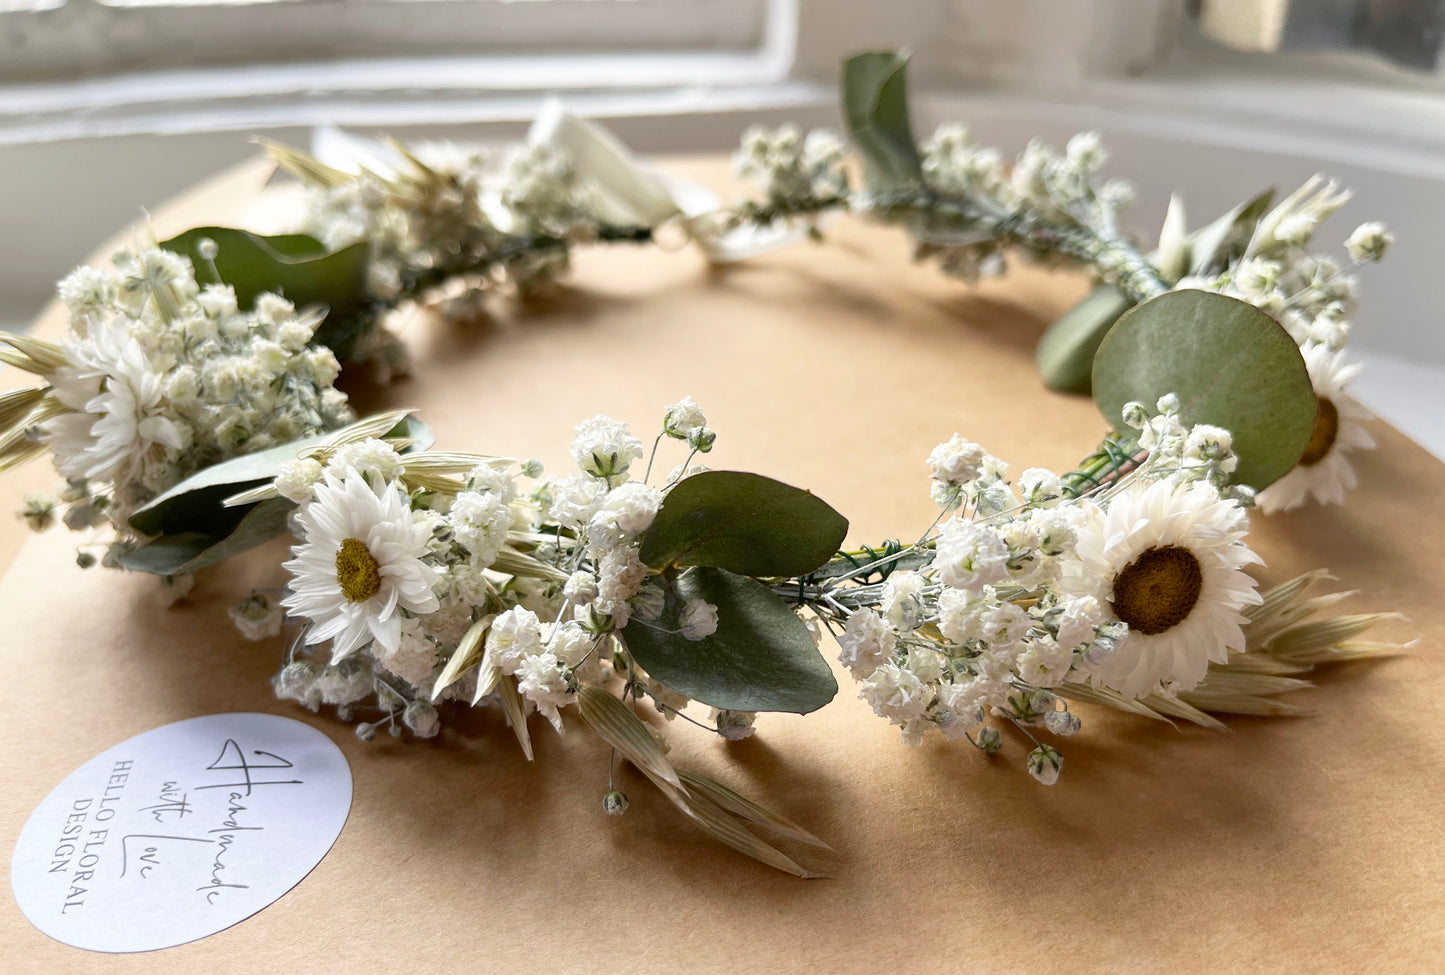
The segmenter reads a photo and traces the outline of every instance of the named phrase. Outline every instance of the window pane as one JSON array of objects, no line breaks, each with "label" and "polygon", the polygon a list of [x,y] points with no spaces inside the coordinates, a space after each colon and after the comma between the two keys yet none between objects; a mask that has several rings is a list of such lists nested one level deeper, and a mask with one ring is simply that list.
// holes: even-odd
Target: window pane
[{"label": "window pane", "polygon": [[1398,66],[1431,72],[1437,71],[1445,25],[1445,0],[1197,0],[1192,10],[1200,32],[1214,42],[1236,50],[1259,52],[1352,52],[1386,60]]},{"label": "window pane", "polygon": [[307,0],[95,0],[106,7],[186,7],[239,6],[269,3],[307,2]]},{"label": "window pane", "polygon": [[192,68],[212,69],[270,64],[317,64],[358,59],[470,59],[603,54],[615,52],[746,53],[763,45],[769,0],[69,0],[0,0],[0,4],[56,3],[58,10],[23,10],[6,17],[0,31],[0,80],[13,81],[98,77],[106,74]]}]

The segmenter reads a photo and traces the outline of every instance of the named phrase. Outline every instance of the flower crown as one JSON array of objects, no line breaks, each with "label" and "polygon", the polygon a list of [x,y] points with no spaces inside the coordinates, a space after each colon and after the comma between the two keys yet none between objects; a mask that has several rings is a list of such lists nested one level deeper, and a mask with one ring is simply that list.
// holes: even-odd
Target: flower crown
[{"label": "flower crown", "polygon": [[[1249,513],[1342,501],[1355,480],[1349,454],[1373,446],[1347,390],[1358,367],[1344,360],[1357,266],[1381,259],[1392,237],[1377,223],[1355,230],[1346,267],[1308,249],[1317,226],[1349,196],[1318,177],[1276,204],[1267,192],[1190,233],[1177,196],[1150,253],[1119,229],[1129,188],[1099,175],[1106,157],[1095,135],[1078,135],[1059,154],[1035,141],[1012,163],[948,125],[919,147],[909,127],[902,57],[878,52],[846,62],[842,108],[864,176],[854,179],[846,142],[824,131],[749,130],[736,160],[762,196],[733,206],[639,165],[610,135],[551,106],[502,166],[475,152],[363,143],[329,131],[315,158],[275,145],[270,153],[309,190],[297,233],[272,238],[209,226],[73,273],[59,284],[72,324],[63,346],[14,334],[0,338],[0,359],[40,376],[45,385],[0,396],[0,470],[49,454],[66,486],[26,504],[30,525],[102,531],[100,563],[157,574],[180,596],[195,572],[280,535],[295,536],[281,590],[252,592],[230,614],[248,639],[290,638],[277,695],[355,722],[357,735],[437,735],[449,707],[500,707],[529,759],[533,710],[562,733],[569,708],[710,835],[770,865],[805,877],[810,871],[748,827],[817,845],[807,831],[707,777],[674,767],[653,714],[732,739],[750,736],[758,711],[813,712],[833,699],[838,685],[818,646],[827,630],[862,697],[912,745],[935,733],[993,755],[1014,731],[1027,742],[1020,766],[1048,785],[1064,766],[1058,741],[1081,731],[1075,701],[1221,729],[1220,714],[1300,714],[1286,699],[1312,668],[1396,649],[1357,638],[1384,614],[1318,618],[1336,597],[1317,593],[1322,569],[1261,592],[1250,573]],[[1001,271],[1006,252],[1091,270],[1100,286],[1045,334],[1037,361],[1048,386],[1092,394],[1112,431],[1075,471],[1010,470],[981,446],[955,433],[926,459],[939,517],[913,540],[844,550],[848,520],[813,494],[758,474],[694,466],[718,441],[700,406],[688,398],[665,409],[650,445],[605,415],[577,425],[570,471],[545,476],[538,462],[433,449],[429,430],[407,410],[357,420],[334,383],[343,365],[397,375],[409,366],[386,313],[419,302],[461,317],[492,292],[530,293],[559,279],[577,245],[650,242],[674,227],[722,263],[814,238],[834,211],[901,225],[916,239],[917,256],[966,281]],[[609,788],[602,807],[621,814],[629,798]]]}]

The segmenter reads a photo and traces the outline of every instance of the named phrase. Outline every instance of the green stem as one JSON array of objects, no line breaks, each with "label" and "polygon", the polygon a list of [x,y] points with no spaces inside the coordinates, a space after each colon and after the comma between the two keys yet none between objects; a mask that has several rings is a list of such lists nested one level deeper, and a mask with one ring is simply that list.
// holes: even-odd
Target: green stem
[{"label": "green stem", "polygon": [[382,316],[409,301],[421,301],[426,294],[453,279],[483,275],[495,268],[530,255],[565,250],[573,244],[594,241],[600,242],[645,243],[652,241],[654,232],[651,227],[602,224],[595,226],[595,237],[578,238],[552,234],[504,235],[499,245],[461,258],[447,265],[423,269],[412,269],[404,273],[400,288],[395,294],[373,298],[353,315],[341,322],[326,322],[316,341],[331,348],[342,362],[349,360],[358,341],[373,330]]},{"label": "green stem", "polygon": [[1117,434],[1112,434],[1104,439],[1097,450],[1082,461],[1077,469],[1062,476],[1065,497],[1076,498],[1087,495],[1114,482],[1140,465],[1147,459],[1148,453],[1134,437]]},{"label": "green stem", "polygon": [[916,221],[935,222],[940,220],[949,231],[975,231],[983,243],[990,240],[1003,241],[1036,254],[1066,258],[1092,268],[1098,277],[1113,284],[1135,302],[1141,302],[1169,290],[1169,286],[1150,262],[1133,244],[1116,234],[1106,234],[1081,224],[1070,225],[1050,221],[1026,212],[1009,212],[1000,207],[994,208],[966,198],[943,197],[930,189],[905,191],[877,198],[874,203],[880,211],[890,216],[903,216]]},{"label": "green stem", "polygon": [[[1034,214],[1009,211],[1000,204],[963,197],[948,197],[925,188],[900,190],[868,197],[865,211],[893,222],[905,223],[926,243],[928,230],[975,235],[977,243],[1004,242],[1039,255],[1061,257],[1091,268],[1099,278],[1112,283],[1137,304],[1170,289],[1147,257],[1125,238],[1080,224],[1067,224],[1046,220]],[[819,197],[796,197],[740,205],[731,218],[731,224],[752,223],[765,226],[794,217],[811,216],[835,210],[853,210],[854,200],[848,196],[831,195]]]},{"label": "green stem", "polygon": [[398,295],[384,300],[389,308],[409,300],[414,300],[452,278],[476,276],[526,256],[568,249],[572,244],[595,241],[605,243],[650,243],[653,239],[654,229],[646,226],[600,224],[593,228],[596,236],[580,238],[558,234],[505,235],[499,244],[479,253],[465,256],[454,263],[412,272],[404,277]]}]

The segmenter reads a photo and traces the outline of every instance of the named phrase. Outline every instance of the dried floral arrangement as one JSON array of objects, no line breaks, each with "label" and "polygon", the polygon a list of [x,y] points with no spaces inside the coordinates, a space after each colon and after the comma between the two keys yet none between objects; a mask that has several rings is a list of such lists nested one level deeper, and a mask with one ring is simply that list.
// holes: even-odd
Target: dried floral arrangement
[{"label": "dried floral arrangement", "polygon": [[[1349,236],[1347,266],[1309,249],[1316,229],[1349,195],[1317,178],[1276,204],[1268,192],[1190,233],[1177,197],[1152,252],[1119,229],[1129,188],[1100,174],[1106,157],[1095,135],[1077,135],[1061,154],[1034,142],[1012,164],[950,125],[919,146],[910,131],[902,57],[882,52],[849,59],[841,86],[849,139],[787,127],[747,132],[736,162],[762,193],[734,206],[649,170],[599,128],[549,107],[525,144],[501,161],[456,149],[331,140],[325,160],[274,145],[269,151],[308,188],[296,234],[272,237],[208,226],[75,272],[59,284],[73,332],[63,345],[11,334],[0,338],[0,359],[40,376],[44,385],[0,395],[0,470],[49,455],[66,484],[25,508],[31,525],[102,533],[78,561],[154,573],[181,596],[195,572],[280,535],[295,537],[281,592],[253,592],[230,613],[248,639],[290,639],[276,694],[355,722],[357,735],[437,735],[449,707],[500,707],[529,759],[532,711],[562,731],[569,708],[712,836],[774,867],[806,877],[811,872],[748,827],[768,827],[806,845],[820,840],[708,777],[672,766],[656,715],[732,739],[750,735],[758,711],[813,712],[838,693],[820,642],[831,637],[861,696],[915,745],[933,732],[995,754],[1012,727],[1031,743],[1019,764],[1041,783],[1054,783],[1064,763],[1058,742],[1081,731],[1073,701],[1219,728],[1219,714],[1299,714],[1287,699],[1312,668],[1397,649],[1359,637],[1386,614],[1330,616],[1323,569],[1262,592],[1250,572],[1249,513],[1344,501],[1355,480],[1349,454],[1373,446],[1347,390],[1357,368],[1344,357],[1357,267],[1381,259],[1392,237],[1372,223]],[[1037,360],[1049,386],[1093,394],[1110,431],[1074,472],[1027,469],[1011,480],[1008,465],[956,432],[926,458],[938,518],[911,542],[844,550],[848,521],[816,495],[758,474],[697,467],[718,437],[690,398],[665,408],[650,447],[622,422],[600,415],[577,425],[571,471],[547,475],[535,461],[433,449],[428,429],[406,410],[357,420],[334,383],[343,366],[405,372],[405,348],[386,328],[387,313],[408,302],[460,313],[487,294],[543,288],[565,273],[575,246],[649,242],[674,226],[722,262],[821,236],[819,219],[835,210],[907,227],[922,259],[966,280],[1001,271],[1005,254],[1090,269],[1100,287],[1045,335]],[[602,799],[607,813],[623,813],[629,799],[613,788]]]}]

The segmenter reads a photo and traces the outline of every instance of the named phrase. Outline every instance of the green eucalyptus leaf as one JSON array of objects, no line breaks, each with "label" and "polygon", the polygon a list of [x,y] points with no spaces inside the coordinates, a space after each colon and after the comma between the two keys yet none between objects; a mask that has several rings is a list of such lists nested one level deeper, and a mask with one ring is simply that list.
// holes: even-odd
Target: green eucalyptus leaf
[{"label": "green eucalyptus leaf", "polygon": [[1173,392],[1179,396],[1183,423],[1207,423],[1230,429],[1239,464],[1233,480],[1261,490],[1286,473],[1297,463],[1311,437],[1318,404],[1297,344],[1277,322],[1251,304],[1214,293],[1186,290],[1166,293],[1127,311],[1107,334],[1093,362],[1093,397],[1106,419],[1117,427],[1125,403],[1137,400],[1151,409],[1160,396]]},{"label": "green eucalyptus leaf", "polygon": [[[755,580],[717,568],[700,566],[689,569],[674,578],[660,618],[650,623],[633,618],[623,632],[630,654],[649,675],[693,699],[720,709],[809,713],[827,704],[837,693],[837,682],[802,621],[772,590]],[[711,636],[691,641],[678,632],[678,615],[687,599],[702,598],[718,608],[718,628]]]},{"label": "green eucalyptus leaf", "polygon": [[[367,301],[369,246],[363,241],[332,252],[316,238],[301,234],[265,236],[230,228],[200,226],[161,243],[159,247],[190,258],[200,285],[221,283],[233,286],[239,308],[249,310],[258,296],[266,291],[280,294],[299,308],[314,305],[326,306],[327,315],[314,340],[332,349],[341,360],[347,358],[357,337],[354,320]],[[213,258],[200,253],[203,240],[215,243]]]},{"label": "green eucalyptus leaf", "polygon": [[284,534],[287,530],[288,515],[296,505],[285,498],[274,498],[245,509],[243,516],[224,534],[208,534],[200,532],[185,532],[160,536],[146,544],[121,555],[117,561],[124,568],[166,576],[190,573],[225,560]]},{"label": "green eucalyptus leaf", "polygon": [[853,143],[865,162],[868,186],[875,193],[922,185],[922,164],[909,122],[906,83],[907,56],[895,51],[858,54],[845,60],[841,77],[841,97],[843,114]]},{"label": "green eucalyptus leaf", "polygon": [[[335,434],[328,432],[228,460],[208,467],[171,488],[134,513],[130,519],[131,528],[144,535],[176,535],[189,532],[212,536],[225,536],[247,515],[247,507],[226,508],[221,503],[228,497],[275,478],[284,464],[294,461],[301,451],[318,445]],[[385,436],[389,439],[406,439],[415,441],[411,449],[428,449],[433,439],[429,429],[418,419],[409,415]]]},{"label": "green eucalyptus leaf", "polygon": [[226,534],[246,515],[245,508],[223,508],[221,501],[243,489],[275,478],[283,464],[296,460],[299,452],[318,445],[327,438],[322,434],[232,459],[206,468],[168,490],[134,513],[130,519],[131,528],[145,535],[196,533],[213,536]]},{"label": "green eucalyptus leaf", "polygon": [[706,471],[683,479],[669,491],[655,519],[642,540],[639,558],[651,567],[706,565],[754,577],[786,577],[806,574],[827,562],[838,550],[847,532],[848,520],[812,493],[761,475],[732,471]]},{"label": "green eucalyptus leaf", "polygon": [[1088,395],[1091,388],[1091,376],[1094,357],[1110,328],[1131,305],[1129,299],[1113,285],[1101,284],[1084,299],[1053,323],[1043,336],[1036,350],[1036,364],[1047,387],[1056,391]]}]

